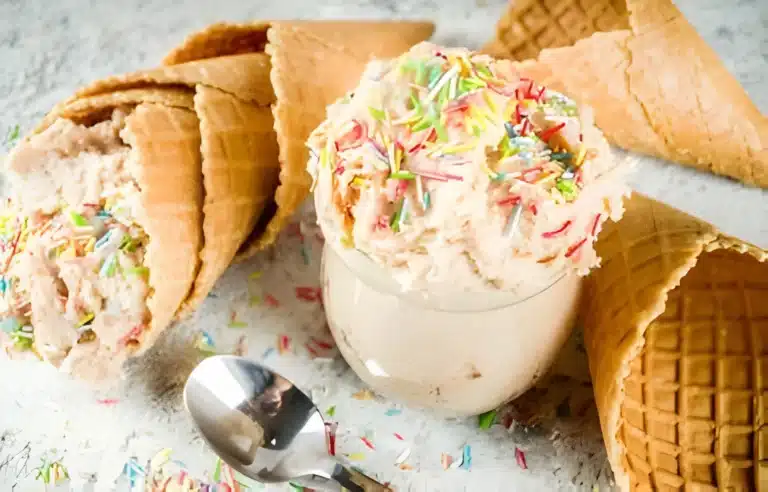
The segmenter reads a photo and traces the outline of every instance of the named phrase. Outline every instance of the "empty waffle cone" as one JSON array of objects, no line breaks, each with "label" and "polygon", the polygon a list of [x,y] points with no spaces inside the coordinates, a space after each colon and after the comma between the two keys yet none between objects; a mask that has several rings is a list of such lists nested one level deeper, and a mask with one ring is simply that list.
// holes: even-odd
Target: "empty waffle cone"
[{"label": "empty waffle cone", "polygon": [[568,46],[597,32],[630,28],[626,0],[517,0],[512,2],[497,24],[495,38],[483,47],[483,51],[498,58],[507,58],[520,61],[535,58],[544,49]]},{"label": "empty waffle cone", "polygon": [[307,137],[324,118],[327,105],[342,96],[356,84],[367,62],[374,58],[387,58],[396,56],[406,51],[413,45],[430,37],[434,29],[432,23],[401,22],[314,22],[291,21],[247,24],[216,24],[197,34],[193,35],[166,57],[164,63],[171,64],[215,56],[265,50],[271,58],[271,85],[277,101],[273,104],[274,126],[280,150],[280,170],[279,185],[275,192],[273,209],[261,222],[240,252],[240,257],[245,258],[272,243],[289,218],[308,195],[311,181],[305,170],[308,154],[305,144]]},{"label": "empty waffle cone", "polygon": [[[670,0],[626,0],[629,28],[609,29],[594,34],[588,29],[583,31],[587,36],[570,46],[542,50],[530,49],[524,53],[538,59],[523,62],[521,69],[525,74],[594,108],[596,121],[611,143],[626,149],[660,157],[699,169],[730,177],[751,185],[768,187],[768,118],[761,114],[744,90],[705,42]],[[513,32],[502,36],[487,50],[499,56],[517,57]],[[559,37],[559,44],[571,43],[572,37]],[[560,16],[559,23],[566,26],[571,18]],[[622,9],[617,2],[610,2],[615,13]],[[509,47],[508,52],[499,51],[499,43]]]},{"label": "empty waffle cone", "polygon": [[270,66],[269,57],[263,53],[234,53],[227,56],[211,58],[106,78],[95,82],[78,91],[72,99],[87,98],[140,88],[187,86],[195,91],[194,110],[199,120],[205,197],[203,208],[203,229],[204,245],[200,253],[201,265],[194,287],[179,314],[183,316],[190,313],[202,302],[235,256],[238,250],[253,229],[273,196],[278,180],[278,150],[273,128],[274,124],[269,106],[275,99],[269,80]]},{"label": "empty waffle cone", "polygon": [[150,239],[144,261],[149,270],[150,293],[147,299],[147,307],[151,316],[148,329],[144,331],[134,353],[138,354],[150,346],[161,332],[167,327],[189,293],[198,270],[200,249],[202,245],[202,211],[203,188],[200,157],[200,134],[191,91],[171,88],[135,89],[74,100],[66,105],[60,105],[48,115],[36,131],[40,132],[59,118],[66,118],[82,124],[91,125],[110,117],[112,110],[119,107],[133,108],[126,120],[126,130],[131,137],[129,144],[138,154],[139,169],[137,179],[141,190],[140,201],[145,214],[142,226]]},{"label": "empty waffle cone", "polygon": [[629,200],[623,220],[606,226],[596,246],[603,265],[587,278],[583,316],[586,346],[605,443],[618,486],[625,490],[764,490],[768,484],[768,428],[764,427],[768,405],[767,385],[768,347],[768,252],[719,233],[714,227],[660,203],[636,194]]}]

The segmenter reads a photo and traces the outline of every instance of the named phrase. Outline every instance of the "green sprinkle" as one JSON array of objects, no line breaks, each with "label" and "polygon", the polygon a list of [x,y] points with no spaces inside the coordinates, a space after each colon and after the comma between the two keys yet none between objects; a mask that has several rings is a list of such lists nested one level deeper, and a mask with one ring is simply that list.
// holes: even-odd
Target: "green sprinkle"
[{"label": "green sprinkle", "polygon": [[117,266],[117,259],[114,253],[108,256],[103,262],[99,272],[99,276],[109,278],[113,276],[116,270]]},{"label": "green sprinkle", "polygon": [[425,210],[429,208],[431,203],[431,196],[429,191],[425,191],[422,198],[423,204]]},{"label": "green sprinkle", "polygon": [[134,252],[137,246],[137,242],[133,240],[130,236],[125,236],[123,239],[119,248],[120,249],[126,252]]},{"label": "green sprinkle", "polygon": [[422,111],[422,107],[420,102],[418,98],[415,93],[411,93],[410,98],[411,105],[413,110],[417,112],[416,113],[420,114]]},{"label": "green sprinkle", "polygon": [[432,89],[439,81],[443,72],[442,67],[438,65],[435,65],[430,68],[428,79],[428,83],[427,85],[428,89]]},{"label": "green sprinkle", "polygon": [[479,415],[478,418],[478,424],[481,429],[488,429],[492,426],[495,421],[497,415],[497,411],[498,410],[494,409]]},{"label": "green sprinkle", "polygon": [[406,171],[402,170],[400,171],[391,173],[389,177],[392,179],[411,180],[415,179],[416,175],[409,171]]},{"label": "green sprinkle", "polygon": [[6,138],[6,144],[10,146],[11,145],[19,138],[20,134],[20,126],[17,124],[10,129]]},{"label": "green sprinkle", "polygon": [[85,227],[90,225],[89,221],[81,215],[75,211],[70,209],[68,213],[69,218],[73,225],[80,227]]},{"label": "green sprinkle", "polygon": [[556,189],[559,190],[566,199],[569,200],[576,198],[578,190],[573,180],[558,179],[556,183]]},{"label": "green sprinkle", "polygon": [[149,274],[149,270],[147,267],[143,266],[139,266],[135,267],[131,267],[124,270],[125,274],[128,275],[144,276]]},{"label": "green sprinkle", "polygon": [[227,325],[229,326],[227,327],[240,329],[249,327],[247,323],[242,321],[233,320]]},{"label": "green sprinkle", "polygon": [[334,417],[335,415],[336,409],[335,405],[331,405],[326,411],[326,414],[330,417]]},{"label": "green sprinkle", "polygon": [[402,212],[403,206],[403,199],[401,198],[395,212],[390,219],[390,226],[393,232],[399,232],[400,228],[400,216]]},{"label": "green sprinkle", "polygon": [[31,350],[34,344],[34,341],[32,333],[28,333],[20,330],[18,330],[10,334],[14,347],[18,350]]},{"label": "green sprinkle", "polygon": [[439,140],[442,142],[447,142],[449,138],[448,135],[447,131],[444,125],[438,121],[434,121],[434,127]]},{"label": "green sprinkle", "polygon": [[416,64],[416,69],[415,84],[422,86],[426,83],[427,75],[427,71],[426,64],[422,61],[418,61]]},{"label": "green sprinkle", "polygon": [[381,109],[376,108],[372,107],[368,107],[369,112],[374,119],[378,121],[383,121],[386,117],[386,116],[385,112]]},{"label": "green sprinkle", "polygon": [[216,464],[213,476],[214,479],[217,483],[221,481],[222,465],[222,460],[219,458],[217,458]]},{"label": "green sprinkle", "polygon": [[485,76],[491,78],[493,77],[493,75],[488,67],[484,65],[475,65],[474,67],[476,71]]},{"label": "green sprinkle", "polygon": [[468,92],[475,89],[482,88],[487,86],[487,84],[481,80],[476,78],[467,78],[463,80],[464,84],[467,89],[466,91]]},{"label": "green sprinkle", "polygon": [[443,85],[438,94],[437,100],[440,107],[444,106],[446,102],[450,99],[450,82]]},{"label": "green sprinkle", "polygon": [[415,132],[419,132],[427,129],[431,127],[432,126],[432,122],[429,117],[425,116],[411,128],[411,131],[415,133]]}]

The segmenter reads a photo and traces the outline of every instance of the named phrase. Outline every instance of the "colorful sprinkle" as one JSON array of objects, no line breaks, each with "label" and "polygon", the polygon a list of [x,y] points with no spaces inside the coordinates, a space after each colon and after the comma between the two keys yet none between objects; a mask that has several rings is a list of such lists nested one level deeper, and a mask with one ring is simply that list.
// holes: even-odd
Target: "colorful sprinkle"
[{"label": "colorful sprinkle", "polygon": [[287,335],[278,335],[278,341],[277,345],[279,354],[283,355],[284,354],[290,351],[291,338]]},{"label": "colorful sprinkle", "polygon": [[519,467],[524,470],[527,470],[527,466],[526,457],[523,451],[516,447],[515,450],[515,455],[516,461]]},{"label": "colorful sprinkle", "polygon": [[569,258],[577,253],[586,242],[588,238],[584,238],[579,241],[573,245],[568,248],[565,254],[565,258]]},{"label": "colorful sprinkle", "polygon": [[334,417],[336,412],[336,407],[334,404],[327,409],[325,413],[330,417]]},{"label": "colorful sprinkle", "polygon": [[263,272],[261,271],[255,271],[250,274],[249,277],[250,280],[255,280],[259,279],[263,276]]},{"label": "colorful sprinkle", "polygon": [[495,409],[490,411],[489,411],[479,415],[478,418],[478,424],[481,429],[488,429],[492,426],[495,421],[497,414],[497,410]]},{"label": "colorful sprinkle", "polygon": [[386,416],[396,416],[402,414],[402,409],[390,408],[385,413]]},{"label": "colorful sprinkle", "polygon": [[372,450],[375,450],[375,446],[373,444],[368,438],[364,437],[360,437],[360,439],[366,447],[367,447]]},{"label": "colorful sprinkle", "polygon": [[567,231],[572,224],[572,220],[568,220],[561,225],[558,229],[551,231],[543,233],[541,237],[548,238],[552,238],[557,236]]},{"label": "colorful sprinkle", "polygon": [[106,398],[104,399],[98,399],[96,400],[98,404],[108,406],[113,406],[117,404],[121,400],[114,398]]},{"label": "colorful sprinkle", "polygon": [[357,400],[364,401],[375,400],[375,394],[371,390],[366,388],[359,391],[353,394],[352,397]]},{"label": "colorful sprinkle", "polygon": [[360,452],[356,452],[356,453],[345,454],[345,456],[349,461],[360,462],[358,461],[363,461],[365,458],[365,454]]},{"label": "colorful sprinkle", "polygon": [[446,453],[441,453],[441,466],[442,466],[444,470],[448,470],[453,462],[453,460],[452,456]]},{"label": "colorful sprinkle", "polygon": [[265,294],[264,296],[264,300],[270,307],[274,307],[276,308],[280,306],[280,302],[271,294]]},{"label": "colorful sprinkle", "polygon": [[405,440],[401,434],[397,433],[393,433],[394,437],[399,440],[402,441],[404,441]]},{"label": "colorful sprinkle", "polygon": [[322,292],[321,288],[317,287],[312,287],[300,286],[295,288],[296,298],[303,301],[310,302],[320,302],[322,299]]},{"label": "colorful sprinkle", "polygon": [[472,460],[471,451],[471,446],[465,445],[463,449],[463,453],[461,467],[462,469],[469,470],[471,469]]}]

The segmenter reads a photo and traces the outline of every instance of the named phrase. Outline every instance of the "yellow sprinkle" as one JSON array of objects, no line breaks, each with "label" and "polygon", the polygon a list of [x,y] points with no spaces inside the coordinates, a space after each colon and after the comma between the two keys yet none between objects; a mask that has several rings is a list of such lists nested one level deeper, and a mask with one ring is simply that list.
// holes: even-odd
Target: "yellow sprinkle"
[{"label": "yellow sprinkle", "polygon": [[165,448],[159,452],[151,459],[150,464],[150,469],[156,470],[168,462],[172,453],[172,448]]},{"label": "yellow sprinkle", "polygon": [[365,177],[357,176],[352,179],[352,184],[363,187],[368,185],[368,181]]},{"label": "yellow sprinkle", "polygon": [[260,296],[256,295],[252,296],[251,296],[249,300],[249,305],[252,306],[260,305],[262,303],[262,299]]},{"label": "yellow sprinkle", "polygon": [[352,397],[357,400],[375,400],[375,395],[371,390],[366,388],[359,391],[353,394]]},{"label": "yellow sprinkle", "polygon": [[498,110],[490,95],[490,91],[486,90],[484,90],[483,92],[482,90],[483,98],[486,104],[491,111],[492,112],[497,114]]},{"label": "yellow sprinkle", "polygon": [[262,271],[258,271],[254,272],[249,275],[249,279],[256,280],[254,279],[258,279],[262,277],[263,273]]},{"label": "yellow sprinkle", "polygon": [[95,315],[92,313],[88,313],[83,316],[79,321],[77,325],[77,329],[83,326],[94,319]]},{"label": "yellow sprinkle", "polygon": [[364,453],[361,453],[357,452],[359,453],[355,453],[347,454],[346,457],[351,461],[362,461],[366,458]]},{"label": "yellow sprinkle", "polygon": [[328,167],[328,157],[326,148],[322,148],[324,149],[321,149],[319,159],[321,168],[322,167]]},{"label": "yellow sprinkle", "polygon": [[581,145],[577,158],[574,165],[576,167],[580,167],[586,155],[587,149],[585,145]]},{"label": "yellow sprinkle", "polygon": [[451,146],[445,146],[439,149],[440,152],[444,154],[451,154],[468,152],[476,148],[476,143],[470,142],[471,143],[453,145]]},{"label": "yellow sprinkle", "polygon": [[95,237],[91,237],[87,243],[85,247],[85,251],[87,252],[91,252],[94,250],[95,242],[96,244],[96,239]]},{"label": "yellow sprinkle", "polygon": [[342,246],[349,248],[353,248],[354,246],[354,240],[348,234],[344,234],[346,235],[342,236],[341,241]]}]

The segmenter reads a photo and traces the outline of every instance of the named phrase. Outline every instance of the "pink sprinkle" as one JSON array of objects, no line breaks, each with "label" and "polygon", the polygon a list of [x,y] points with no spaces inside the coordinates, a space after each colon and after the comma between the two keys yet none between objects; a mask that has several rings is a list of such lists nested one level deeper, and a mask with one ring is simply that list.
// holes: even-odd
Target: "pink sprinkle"
[{"label": "pink sprinkle", "polygon": [[524,470],[527,470],[527,464],[525,455],[523,451],[516,447],[515,450],[515,455],[516,461],[519,467]]},{"label": "pink sprinkle", "polygon": [[367,130],[365,126],[356,120],[352,120],[349,125],[350,127],[348,131],[339,137],[335,143],[335,145],[337,152],[341,152],[345,150],[358,147],[362,145],[363,141],[367,139]]},{"label": "pink sprinkle", "polygon": [[316,287],[299,286],[295,288],[296,298],[308,302],[317,302],[321,301],[322,292],[320,288]]},{"label": "pink sprinkle", "polygon": [[375,450],[375,447],[371,441],[365,437],[361,437],[360,439],[369,449],[374,450]]},{"label": "pink sprinkle", "polygon": [[282,354],[290,350],[290,337],[286,335],[279,335],[278,338],[278,345],[279,353]]},{"label": "pink sprinkle", "polygon": [[270,294],[265,294],[264,299],[269,306],[274,307],[279,307],[280,303],[274,296]]},{"label": "pink sprinkle", "polygon": [[105,399],[97,399],[97,403],[103,405],[110,406],[115,405],[119,403],[119,399],[111,398],[107,398]]},{"label": "pink sprinkle", "polygon": [[546,232],[542,234],[542,237],[547,238],[552,238],[557,236],[563,233],[571,226],[572,222],[571,220],[567,220],[566,222],[562,224],[559,228],[553,231]]},{"label": "pink sprinkle", "polygon": [[346,168],[342,165],[340,165],[334,170],[335,174],[340,175],[344,173],[345,169]]},{"label": "pink sprinkle", "polygon": [[181,470],[178,477],[178,484],[181,485],[184,483],[184,479],[187,477],[187,473],[185,470]]},{"label": "pink sprinkle", "polygon": [[328,350],[334,349],[334,345],[328,343],[318,339],[314,337],[310,337],[310,340],[316,345],[321,348]]},{"label": "pink sprinkle", "polygon": [[403,441],[404,441],[404,438],[398,433],[394,433],[394,435],[398,440]]},{"label": "pink sprinkle", "polygon": [[591,230],[591,236],[596,236],[597,231],[602,214],[598,213],[595,218]]},{"label": "pink sprinkle", "polygon": [[586,237],[585,237],[575,244],[569,247],[565,253],[565,257],[568,258],[572,256],[581,249],[582,246],[586,243],[587,239]]}]

